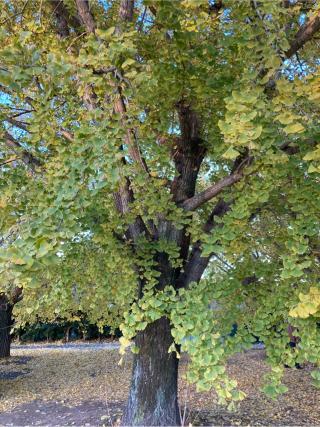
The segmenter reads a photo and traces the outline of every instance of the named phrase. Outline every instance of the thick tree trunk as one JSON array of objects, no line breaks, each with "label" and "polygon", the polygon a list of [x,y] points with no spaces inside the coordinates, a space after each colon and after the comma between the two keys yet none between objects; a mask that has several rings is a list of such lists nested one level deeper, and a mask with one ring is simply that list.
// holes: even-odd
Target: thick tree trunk
[{"label": "thick tree trunk", "polygon": [[148,325],[146,329],[138,334],[136,338],[136,344],[140,349],[139,354],[135,355],[133,369],[132,382],[126,411],[122,421],[123,425],[134,426],[166,426],[181,425],[180,419],[177,394],[178,366],[178,360],[174,353],[168,353],[168,348],[172,343],[172,339],[169,320],[164,317]]},{"label": "thick tree trunk", "polygon": [[10,347],[11,341],[10,330],[12,323],[12,308],[8,301],[6,296],[0,293],[0,358],[10,357]]}]

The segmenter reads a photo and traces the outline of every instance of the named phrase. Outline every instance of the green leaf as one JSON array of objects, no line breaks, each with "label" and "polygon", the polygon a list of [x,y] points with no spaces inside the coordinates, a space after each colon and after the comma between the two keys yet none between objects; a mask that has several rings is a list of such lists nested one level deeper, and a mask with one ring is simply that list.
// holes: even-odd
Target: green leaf
[{"label": "green leaf", "polygon": [[240,152],[233,148],[234,147],[229,147],[227,151],[225,151],[222,155],[223,158],[232,160],[236,158],[240,155]]}]

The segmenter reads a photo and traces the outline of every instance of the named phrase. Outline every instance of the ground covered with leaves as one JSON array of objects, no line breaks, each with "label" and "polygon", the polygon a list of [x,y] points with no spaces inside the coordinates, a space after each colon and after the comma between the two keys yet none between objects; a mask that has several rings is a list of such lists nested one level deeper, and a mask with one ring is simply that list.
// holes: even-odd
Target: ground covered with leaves
[{"label": "ground covered with leaves", "polygon": [[[119,422],[126,399],[130,382],[131,358],[127,357],[122,366],[118,366],[119,356],[117,350],[81,350],[77,349],[67,352],[62,350],[33,348],[15,349],[10,360],[0,362],[0,425],[88,425],[114,425]],[[247,393],[247,397],[241,404],[237,412],[230,413],[224,408],[217,406],[214,392],[206,393],[198,393],[183,380],[183,372],[186,367],[186,361],[182,363],[180,379],[180,396],[181,412],[184,424],[203,425],[320,425],[320,392],[310,384],[310,367],[306,366],[303,370],[286,369],[285,383],[289,388],[288,392],[275,401],[269,399],[259,391],[263,375],[267,370],[263,350],[252,350],[234,357],[229,361],[228,368],[230,374],[238,380],[240,388]]]}]

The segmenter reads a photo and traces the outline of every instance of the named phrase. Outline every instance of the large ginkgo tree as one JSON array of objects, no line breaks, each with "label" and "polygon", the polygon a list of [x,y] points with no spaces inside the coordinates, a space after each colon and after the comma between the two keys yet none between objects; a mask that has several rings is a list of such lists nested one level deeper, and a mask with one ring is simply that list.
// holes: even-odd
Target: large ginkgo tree
[{"label": "large ginkgo tree", "polygon": [[[11,283],[23,290],[23,299],[15,306],[22,317],[43,311],[41,300],[56,313],[79,309],[101,324],[122,324],[121,352],[131,345],[134,356],[132,383],[123,422],[127,425],[174,425],[180,423],[177,393],[178,362],[182,351],[189,353],[188,377],[202,391],[214,386],[222,403],[232,404],[245,396],[225,371],[225,362],[230,354],[248,348],[257,336],[264,340],[271,368],[265,383],[265,392],[274,397],[287,389],[280,382],[284,363],[320,362],[320,339],[316,321],[320,313],[319,256],[320,169],[319,120],[320,81],[319,52],[320,6],[317,1],[151,0],[33,0],[1,0],[0,62],[1,172],[0,213],[2,244],[1,257],[1,294],[10,292]],[[295,350],[289,346],[288,328],[300,338]],[[320,384],[320,374],[316,369],[312,374],[315,385]],[[237,334],[228,335],[236,323]],[[55,280],[50,280],[50,271],[54,271]]]}]

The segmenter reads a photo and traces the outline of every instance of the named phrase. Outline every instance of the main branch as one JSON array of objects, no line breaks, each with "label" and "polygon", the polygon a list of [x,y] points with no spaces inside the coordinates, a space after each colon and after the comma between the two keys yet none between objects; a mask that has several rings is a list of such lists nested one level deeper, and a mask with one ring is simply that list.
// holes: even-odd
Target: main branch
[{"label": "main branch", "polygon": [[197,194],[191,198],[186,200],[181,206],[187,211],[191,211],[196,209],[222,192],[226,187],[230,187],[235,183],[241,180],[244,174],[240,172],[236,172],[222,179],[205,190]]}]

